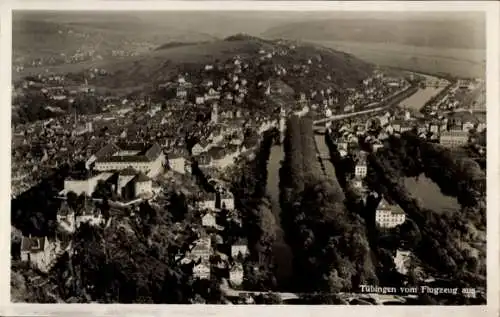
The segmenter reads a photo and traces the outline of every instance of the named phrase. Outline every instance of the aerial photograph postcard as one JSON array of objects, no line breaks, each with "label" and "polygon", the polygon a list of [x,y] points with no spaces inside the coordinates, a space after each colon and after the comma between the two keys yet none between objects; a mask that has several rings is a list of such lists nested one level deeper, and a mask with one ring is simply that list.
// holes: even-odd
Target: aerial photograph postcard
[{"label": "aerial photograph postcard", "polygon": [[486,305],[486,45],[486,17],[484,12],[450,12],[220,11],[68,11],[12,10],[10,297],[13,303],[166,304],[437,305]]}]

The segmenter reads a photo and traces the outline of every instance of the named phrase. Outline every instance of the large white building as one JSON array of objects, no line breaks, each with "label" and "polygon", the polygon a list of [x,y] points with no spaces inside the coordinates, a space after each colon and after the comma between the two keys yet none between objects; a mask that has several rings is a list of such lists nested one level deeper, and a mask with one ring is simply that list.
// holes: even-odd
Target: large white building
[{"label": "large white building", "polygon": [[145,174],[149,177],[154,177],[161,173],[165,164],[165,157],[160,147],[157,143],[151,144],[142,144],[138,143],[132,144],[120,144],[110,143],[102,149],[91,158],[95,164],[94,169],[98,171],[120,171],[131,167],[136,170]]},{"label": "large white building", "polygon": [[404,212],[399,205],[395,204],[391,204],[384,198],[382,198],[376,210],[376,222],[380,227],[385,228],[392,228],[397,226],[405,222],[406,216]]},{"label": "large white building", "polygon": [[355,165],[355,177],[362,178],[366,177],[367,173],[367,166],[365,161],[363,160],[362,160]]},{"label": "large white building", "polygon": [[65,179],[64,184],[64,189],[60,193],[60,195],[64,195],[70,192],[73,192],[78,195],[84,194],[90,196],[95,190],[99,181],[106,181],[114,174],[107,172],[103,172],[85,179],[80,180],[76,179],[70,179],[72,178]]},{"label": "large white building", "polygon": [[439,141],[441,145],[450,147],[454,147],[461,146],[467,144],[467,143],[469,139],[469,132],[467,131],[455,130],[453,131],[446,131],[441,133]]}]

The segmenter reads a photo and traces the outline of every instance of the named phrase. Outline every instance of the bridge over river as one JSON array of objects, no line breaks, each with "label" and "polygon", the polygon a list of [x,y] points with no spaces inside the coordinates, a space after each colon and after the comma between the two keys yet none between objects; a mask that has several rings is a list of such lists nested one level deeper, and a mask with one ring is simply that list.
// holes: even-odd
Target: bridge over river
[{"label": "bridge over river", "polygon": [[373,108],[361,111],[355,112],[336,115],[326,118],[313,121],[314,125],[319,125],[325,123],[329,121],[334,121],[365,114],[373,113],[374,112],[381,111],[387,108],[389,106],[382,106],[374,108]]}]

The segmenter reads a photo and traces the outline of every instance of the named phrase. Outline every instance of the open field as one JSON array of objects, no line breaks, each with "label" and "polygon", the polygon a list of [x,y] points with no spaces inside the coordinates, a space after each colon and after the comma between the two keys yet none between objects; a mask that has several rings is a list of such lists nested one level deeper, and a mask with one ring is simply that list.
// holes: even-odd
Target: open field
[{"label": "open field", "polygon": [[369,62],[380,65],[403,68],[415,71],[437,74],[438,73],[448,73],[455,76],[462,77],[467,77],[484,78],[486,70],[485,55],[485,50],[479,49],[456,49],[421,47],[388,43],[369,43],[338,41],[311,41],[314,43],[355,55],[356,56]]}]

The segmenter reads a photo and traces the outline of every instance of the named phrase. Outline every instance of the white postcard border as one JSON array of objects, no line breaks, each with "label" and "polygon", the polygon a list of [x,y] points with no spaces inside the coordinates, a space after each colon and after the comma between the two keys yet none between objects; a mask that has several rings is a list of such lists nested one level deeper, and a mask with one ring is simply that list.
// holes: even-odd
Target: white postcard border
[{"label": "white postcard border", "polygon": [[[282,315],[289,316],[331,316],[332,314],[354,316],[364,316],[371,313],[382,313],[392,316],[439,316],[451,314],[455,317],[464,316],[498,316],[499,290],[498,286],[499,248],[499,219],[498,212],[500,192],[499,130],[498,123],[500,118],[499,105],[499,4],[494,1],[246,1],[63,1],[6,1],[0,5],[0,59],[1,63],[0,86],[2,104],[0,118],[3,122],[0,126],[1,144],[7,145],[2,154],[0,168],[0,191],[5,199],[1,201],[2,207],[1,222],[0,249],[6,260],[0,263],[0,284],[1,314],[10,316],[57,315],[124,315],[128,316],[161,315],[187,315],[247,316],[251,315],[270,316]],[[487,252],[488,284],[487,305],[483,306],[452,307],[448,306],[374,306],[298,306],[292,305],[274,306],[227,306],[205,305],[128,305],[116,304],[110,305],[88,304],[10,304],[10,216],[10,118],[11,70],[12,10],[77,10],[148,11],[152,10],[187,11],[347,11],[391,11],[395,13],[403,11],[478,11],[485,12],[487,19],[487,127],[487,174],[487,229],[488,235]]]}]

